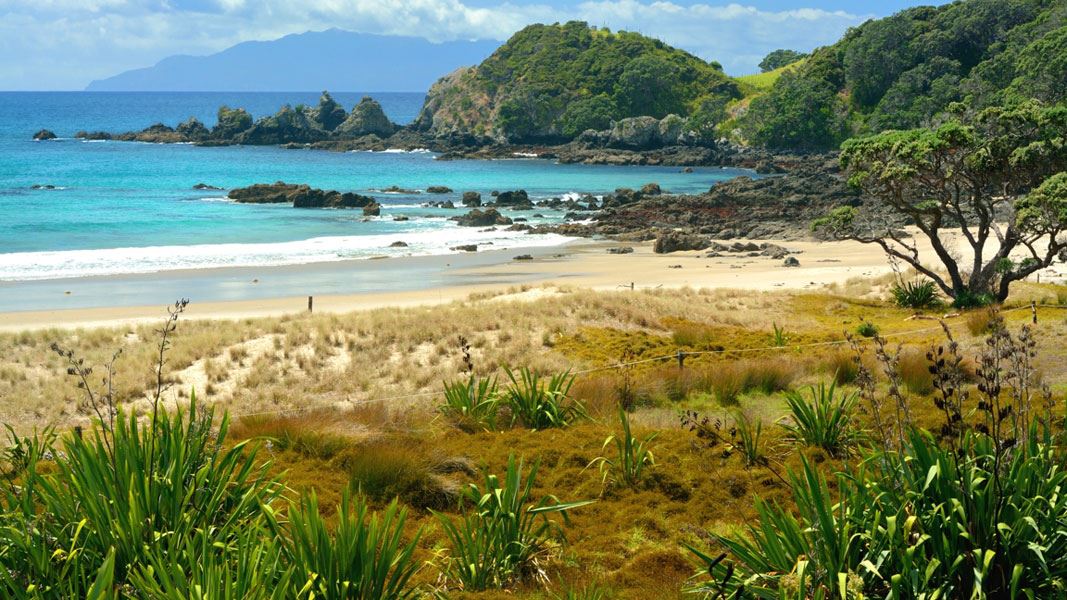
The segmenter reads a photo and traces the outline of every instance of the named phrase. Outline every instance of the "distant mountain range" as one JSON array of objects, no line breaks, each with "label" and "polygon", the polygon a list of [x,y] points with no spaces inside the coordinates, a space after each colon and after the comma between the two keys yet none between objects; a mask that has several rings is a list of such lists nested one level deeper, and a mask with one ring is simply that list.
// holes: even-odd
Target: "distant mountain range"
[{"label": "distant mountain range", "polygon": [[436,43],[417,37],[374,35],[331,29],[326,31],[287,35],[277,40],[244,42],[212,55],[200,56],[178,55],[166,58],[151,67],[127,71],[108,78],[91,82],[85,91],[297,91],[320,90],[346,91],[363,90],[405,92],[423,92],[440,77],[460,67],[478,64],[500,46],[498,41],[459,41]]}]

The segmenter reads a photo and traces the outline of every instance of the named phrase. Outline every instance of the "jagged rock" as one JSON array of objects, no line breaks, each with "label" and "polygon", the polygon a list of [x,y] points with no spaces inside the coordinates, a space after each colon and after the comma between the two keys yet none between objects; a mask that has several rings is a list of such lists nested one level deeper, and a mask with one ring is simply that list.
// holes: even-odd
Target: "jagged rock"
[{"label": "jagged rock", "polygon": [[381,208],[380,204],[372,201],[371,203],[363,207],[363,212],[364,216],[380,216]]},{"label": "jagged rock", "polygon": [[55,190],[57,186],[50,184],[35,184],[31,186],[31,189],[36,190]]},{"label": "jagged rock", "polygon": [[194,185],[192,189],[197,190],[222,190],[225,188],[218,187],[201,182]]},{"label": "jagged rock", "polygon": [[526,261],[533,260],[533,256],[529,254],[521,254],[523,255],[518,255],[513,257],[513,260],[520,261]]},{"label": "jagged rock", "polygon": [[516,191],[506,191],[495,194],[496,198],[495,203],[501,206],[511,206],[530,205],[530,201],[527,192],[524,190],[518,190]]},{"label": "jagged rock", "polygon": [[221,140],[228,140],[245,131],[252,127],[253,121],[251,114],[247,111],[241,108],[236,108],[232,109],[227,106],[223,106],[219,108],[217,115],[217,123],[211,132],[212,137]]},{"label": "jagged rock", "polygon": [[654,196],[662,194],[662,191],[660,187],[657,183],[648,183],[643,186],[640,191],[643,196]]},{"label": "jagged rock", "polygon": [[623,148],[639,150],[646,150],[679,144],[683,135],[686,121],[681,116],[671,114],[659,120],[649,116],[641,116],[622,119],[614,123],[611,129],[603,134],[598,134],[595,140],[589,136],[585,138],[586,143],[597,143],[615,148]]},{"label": "jagged rock", "polygon": [[682,173],[693,173],[694,171],[692,167],[685,167],[682,169]]},{"label": "jagged rock", "polygon": [[393,221],[396,222],[406,222],[410,220],[410,218],[406,216],[400,215],[393,217]]},{"label": "jagged rock", "polygon": [[273,116],[263,118],[255,122],[252,127],[236,135],[233,139],[237,144],[256,145],[273,145],[289,143],[309,143],[324,140],[329,137],[329,133],[320,126],[318,122],[312,119],[312,111],[304,107],[294,108],[286,105]]},{"label": "jagged rock", "polygon": [[38,141],[43,141],[56,139],[57,136],[51,131],[46,129],[42,129],[35,133],[32,139]]},{"label": "jagged rock", "polygon": [[510,225],[514,222],[509,218],[502,215],[495,209],[491,208],[484,211],[475,208],[465,215],[450,218],[462,226],[483,227],[495,225]]},{"label": "jagged rock", "polygon": [[175,132],[185,141],[189,141],[196,142],[205,140],[211,137],[211,131],[200,121],[194,117],[189,117],[187,120],[181,123],[175,128]]},{"label": "jagged rock", "polygon": [[396,130],[396,126],[388,119],[379,103],[369,96],[365,96],[352,110],[348,117],[334,130],[337,135],[348,137],[357,137],[372,134],[385,138],[391,136]]},{"label": "jagged rock", "polygon": [[472,191],[468,191],[463,193],[462,200],[462,205],[470,207],[477,207],[481,206],[481,193]]},{"label": "jagged rock", "polygon": [[454,203],[450,199],[445,201],[436,202],[429,204],[432,206],[437,208],[448,209],[454,209],[455,207]]},{"label": "jagged rock", "polygon": [[450,247],[450,250],[460,252],[476,252],[478,248],[478,244],[466,244],[464,245]]},{"label": "jagged rock", "polygon": [[627,246],[619,247],[608,248],[607,251],[610,254],[630,254],[634,252],[634,248]]},{"label": "jagged rock", "polygon": [[320,97],[318,106],[315,112],[314,119],[324,131],[333,131],[346,120],[347,115],[343,107],[335,101],[327,91],[323,91]]},{"label": "jagged rock", "polygon": [[432,194],[443,194],[450,193],[454,190],[446,186],[440,186],[434,185],[426,188],[426,192]]},{"label": "jagged rock", "polygon": [[398,248],[403,247],[407,247],[409,246],[406,242],[402,241],[396,241],[392,243],[391,243],[389,247]]},{"label": "jagged rock", "polygon": [[708,239],[702,236],[673,231],[669,231],[664,233],[657,237],[654,246],[653,251],[660,254],[681,251],[706,249],[710,243]]},{"label": "jagged rock", "polygon": [[783,265],[785,267],[800,267],[800,262],[796,257],[790,256],[784,260]]}]

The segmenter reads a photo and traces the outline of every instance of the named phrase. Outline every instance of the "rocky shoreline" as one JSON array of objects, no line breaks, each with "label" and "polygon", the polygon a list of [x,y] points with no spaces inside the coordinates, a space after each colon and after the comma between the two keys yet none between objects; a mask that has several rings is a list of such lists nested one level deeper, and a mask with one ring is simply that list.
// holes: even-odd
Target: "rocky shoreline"
[{"label": "rocky shoreline", "polygon": [[[650,117],[636,117],[620,120],[604,131],[589,130],[570,142],[556,144],[531,144],[454,131],[440,132],[426,125],[425,118],[404,127],[391,122],[375,99],[366,96],[348,113],[325,91],[316,107],[284,105],[276,114],[255,120],[245,109],[222,106],[219,110],[217,124],[211,129],[194,117],[172,127],[161,122],[134,132],[77,131],[75,137],[80,139],[192,144],[202,146],[271,145],[294,149],[313,149],[336,151],[428,150],[437,153],[439,160],[541,158],[566,163],[619,165],[712,166],[752,168],[761,173],[782,173],[798,158],[794,155],[781,155],[720,140],[701,138],[679,126],[679,117],[671,115],[658,120]],[[45,128],[35,134],[34,140],[51,139],[56,135]]]},{"label": "rocky shoreline", "polygon": [[[468,211],[449,218],[463,227],[505,227],[510,231],[524,231],[530,234],[555,233],[572,237],[601,238],[632,242],[656,240],[656,252],[666,253],[682,250],[702,250],[735,251],[716,247],[713,240],[800,240],[811,238],[810,224],[834,208],[845,205],[861,206],[861,198],[841,177],[835,155],[810,156],[793,164],[787,175],[751,178],[743,176],[717,184],[704,193],[693,195],[676,195],[665,192],[656,183],[650,183],[637,190],[622,188],[600,196],[586,195],[578,199],[553,198],[534,201],[522,190],[493,192],[484,202],[479,192],[455,192],[457,203],[449,199],[426,204],[433,207]],[[278,182],[231,190],[228,195],[236,202],[255,203],[289,203],[295,208],[318,208],[361,209],[366,216],[380,216],[382,206],[372,197],[349,192],[318,190],[307,185]],[[564,223],[531,225],[515,213],[538,209],[565,211]],[[753,252],[766,252],[770,257],[782,254],[775,248],[743,248]]]},{"label": "rocky shoreline", "polygon": [[[506,226],[513,230],[636,241],[664,238],[661,248],[695,247],[710,239],[800,239],[810,237],[810,222],[841,205],[861,205],[860,197],[841,178],[835,154],[782,154],[699,137],[682,127],[677,116],[625,118],[603,131],[586,131],[570,142],[554,145],[513,143],[456,131],[434,133],[423,118],[403,127],[389,121],[378,102],[366,96],[348,113],[325,91],[316,107],[286,106],[274,115],[256,120],[244,109],[220,107],[217,124],[211,130],[193,117],[174,128],[159,123],[136,133],[78,132],[79,138],[162,143],[190,143],[203,146],[238,145],[278,145],[290,149],[352,150],[423,149],[438,152],[438,160],[540,158],[566,163],[676,166],[683,170],[697,166],[740,167],[776,177],[741,177],[716,185],[702,195],[669,195],[653,183],[639,190],[620,189],[597,198],[589,195],[579,201],[555,199],[533,203],[523,190],[500,192],[483,204],[479,192],[468,191],[433,205],[453,209],[459,202],[472,211],[452,219],[466,226]],[[354,208],[369,216],[380,214],[380,204],[372,197],[277,182],[229,192],[236,202],[285,202],[297,208]],[[498,209],[531,210],[539,206],[568,211],[563,224],[532,226],[501,214]],[[453,192],[442,186],[432,186],[425,193],[441,195]],[[43,129],[34,137],[46,140],[51,132]]]}]

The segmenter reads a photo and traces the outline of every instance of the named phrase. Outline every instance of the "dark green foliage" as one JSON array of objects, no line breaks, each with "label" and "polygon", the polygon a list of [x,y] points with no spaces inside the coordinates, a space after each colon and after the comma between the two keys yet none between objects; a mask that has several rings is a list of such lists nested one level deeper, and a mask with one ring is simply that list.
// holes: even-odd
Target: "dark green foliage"
[{"label": "dark green foliage", "polygon": [[286,562],[294,566],[294,581],[308,583],[302,591],[309,590],[307,597],[361,600],[400,600],[417,596],[408,582],[420,565],[412,558],[422,531],[416,532],[412,539],[405,541],[404,528],[407,511],[393,502],[380,514],[371,514],[362,498],[346,492],[336,511],[338,518],[336,526],[328,526],[319,509],[316,496],[312,493],[304,496],[299,504],[290,508],[286,526],[275,525]]},{"label": "dark green foliage", "polygon": [[571,138],[587,128],[601,128],[611,121],[627,117],[649,115],[660,117],[672,112],[687,115],[697,108],[696,101],[707,96],[739,99],[741,95],[736,83],[715,67],[692,55],[636,33],[599,30],[579,21],[564,24],[531,25],[520,31],[475,69],[470,88],[482,90],[499,105],[497,126],[511,139],[534,139]]},{"label": "dark green foliage", "polygon": [[757,144],[773,148],[823,148],[836,145],[847,136],[844,107],[831,84],[789,72],[782,75],[775,84],[772,92],[754,99],[742,124],[749,139]]},{"label": "dark green foliage", "polygon": [[511,412],[513,424],[520,424],[524,427],[536,430],[564,427],[579,419],[588,418],[581,401],[570,398],[568,394],[575,378],[567,372],[554,375],[547,380],[532,370],[524,367],[520,370],[518,378],[510,369],[506,370],[511,383],[504,395],[504,403]]},{"label": "dark green foliage", "polygon": [[563,135],[567,137],[575,137],[587,129],[598,130],[603,130],[608,128],[617,112],[614,102],[607,94],[597,94],[599,95],[581,99],[571,103],[561,117]]},{"label": "dark green foliage", "polygon": [[561,526],[548,516],[559,513],[566,520],[568,511],[591,503],[589,501],[562,503],[555,497],[548,495],[535,500],[533,489],[538,468],[537,462],[524,474],[522,460],[509,455],[507,470],[503,479],[486,471],[483,488],[473,483],[467,489],[463,499],[469,504],[463,516],[456,520],[442,514],[437,515],[451,548],[446,567],[447,576],[465,590],[475,591],[501,587],[514,580],[528,577],[536,573],[538,561],[543,559],[556,543],[563,539]]},{"label": "dark green foliage", "polygon": [[890,291],[894,302],[898,306],[903,308],[922,309],[935,307],[941,305],[936,284],[932,280],[918,279],[910,281],[900,281],[894,284]]},{"label": "dark green foliage", "polygon": [[872,598],[967,597],[1063,598],[1067,576],[1067,500],[1061,492],[1066,480],[1062,451],[1034,434],[1012,452],[999,451],[992,439],[980,434],[967,435],[959,449],[942,447],[926,433],[912,430],[901,453],[893,450],[872,454],[858,473],[841,473],[837,478],[837,492],[832,494],[825,480],[806,462],[802,473],[792,477],[796,511],[760,500],[757,505],[759,521],[746,536],[716,538],[740,565],[725,582],[730,561],[715,562],[706,552],[694,551],[715,580],[733,590],[744,580],[746,592],[756,599],[858,597],[861,592]]},{"label": "dark green foliage", "polygon": [[794,63],[799,60],[807,56],[807,54],[788,49],[777,49],[765,56],[758,66],[762,72],[772,71]]},{"label": "dark green foliage", "polygon": [[[841,160],[851,183],[897,216],[897,224],[867,210],[841,207],[815,222],[815,229],[825,236],[876,244],[891,256],[937,284],[940,290],[962,307],[981,299],[1006,300],[1011,284],[1051,265],[1067,247],[1061,235],[1067,228],[1064,194],[1067,190],[1056,174],[1067,168],[1067,106],[1047,107],[1032,101],[1007,108],[988,108],[976,114],[963,114],[965,121],[949,120],[936,128],[890,131],[871,137],[851,139],[842,146]],[[929,242],[944,274],[925,265],[913,240],[900,233],[898,224],[905,220],[912,222]],[[944,238],[946,230],[957,230],[969,247],[961,253],[949,251]],[[1029,258],[1017,261],[1011,253],[1024,250]]]},{"label": "dark green foliage", "polygon": [[[794,71],[806,85],[782,76],[764,99],[758,98],[742,126],[754,142],[771,147],[810,147],[831,148],[842,140],[842,130],[861,134],[893,128],[903,129],[932,124],[956,100],[979,108],[1032,98],[1055,103],[1065,99],[1064,69],[1067,64],[1067,6],[1050,0],[970,0],[937,7],[920,7],[906,10],[887,18],[869,21],[848,33],[834,45],[819,49]],[[841,114],[840,120],[814,119],[812,113]],[[787,134],[772,135],[775,125],[787,125]],[[832,110],[839,101],[845,109]]]}]

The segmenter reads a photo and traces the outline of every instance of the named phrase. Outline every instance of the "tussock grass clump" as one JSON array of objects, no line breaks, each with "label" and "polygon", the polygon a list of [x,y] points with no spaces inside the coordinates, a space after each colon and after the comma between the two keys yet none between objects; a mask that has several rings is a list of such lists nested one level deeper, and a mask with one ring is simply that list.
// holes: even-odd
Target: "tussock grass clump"
[{"label": "tussock grass clump", "polygon": [[934,389],[934,383],[933,376],[930,371],[930,364],[925,354],[915,349],[901,351],[898,357],[898,367],[901,380],[908,391],[919,396],[929,395]]},{"label": "tussock grass clump", "polygon": [[788,359],[778,358],[776,359],[760,359],[737,361],[723,361],[712,364],[705,371],[710,389],[719,403],[724,406],[735,406],[742,395],[753,391],[769,395],[789,388],[796,376],[798,366]]},{"label": "tussock grass clump", "polygon": [[388,502],[398,498],[411,507],[444,510],[453,506],[458,498],[458,486],[440,473],[439,465],[426,456],[410,448],[394,443],[379,443],[360,446],[344,458],[343,467],[349,472],[350,488],[378,502]]},{"label": "tussock grass clump", "polygon": [[838,385],[846,385],[854,382],[859,374],[860,366],[853,354],[844,350],[838,350],[830,352],[826,355],[822,362],[823,368],[828,374],[832,376],[834,382]]},{"label": "tussock grass clump", "polygon": [[303,416],[291,417],[281,417],[266,415],[259,415],[242,418],[235,427],[235,438],[254,438],[269,441],[271,450],[284,451],[292,451],[306,457],[324,460],[332,459],[352,445],[352,440],[343,435],[323,429],[332,423],[325,412]]},{"label": "tussock grass clump", "polygon": [[980,336],[985,335],[991,332],[996,321],[996,314],[992,311],[988,309],[973,310],[967,313],[965,319],[966,329],[974,336]]}]

